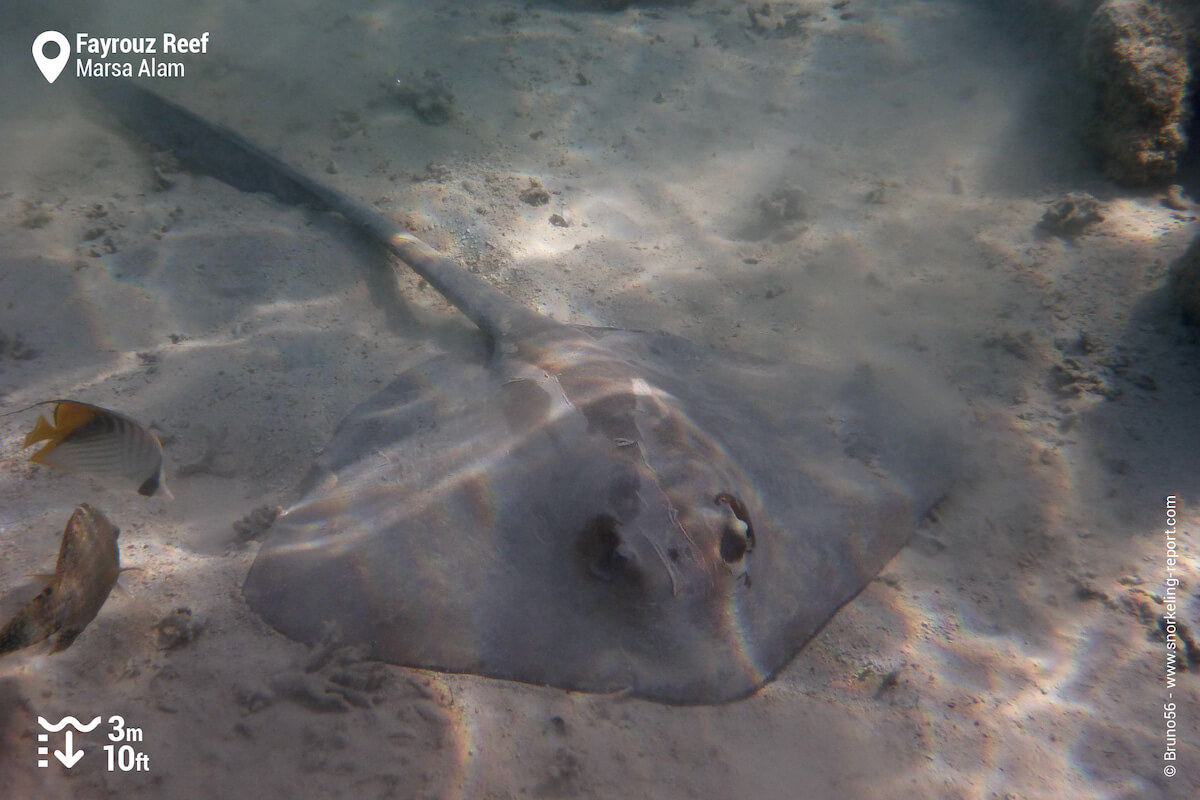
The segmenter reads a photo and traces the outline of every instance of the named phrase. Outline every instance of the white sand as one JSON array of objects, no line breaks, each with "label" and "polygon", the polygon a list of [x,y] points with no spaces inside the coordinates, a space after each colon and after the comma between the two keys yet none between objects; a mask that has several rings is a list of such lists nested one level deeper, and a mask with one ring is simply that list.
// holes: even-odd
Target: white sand
[{"label": "white sand", "polygon": [[[71,649],[51,657],[39,646],[0,660],[0,795],[16,798],[411,798],[620,797],[871,798],[1190,798],[1200,790],[1200,705],[1194,673],[1179,678],[1179,775],[1164,778],[1164,645],[1151,634],[1165,584],[1164,495],[1180,497],[1181,618],[1200,634],[1196,592],[1197,347],[1165,301],[1165,270],[1194,234],[1193,216],[1105,184],[1073,148],[1078,106],[1041,50],[1018,46],[992,21],[950,0],[773,3],[766,25],[808,8],[802,38],[751,32],[744,3],[725,1],[599,15],[517,3],[250,3],[243,10],[128,0],[79,9],[5,33],[0,173],[0,332],[36,350],[0,353],[0,412],[56,396],[86,399],[154,423],[166,437],[174,502],[128,495],[28,464],[20,447],[31,413],[0,419],[0,610],[6,617],[37,591],[73,505],[93,502],[122,527],[122,585]],[[210,54],[186,57],[187,78],[151,84],[359,197],[379,203],[520,299],[563,321],[667,329],[696,340],[775,357],[917,354],[967,398],[978,420],[969,474],[902,554],[757,696],[725,707],[685,708],[390,667],[371,708],[322,713],[270,689],[307,651],[271,631],[246,608],[239,589],[255,548],[235,549],[231,524],[260,504],[283,504],[342,414],[423,354],[470,344],[470,326],[407,274],[394,281],[375,253],[336,222],[182,173],[158,191],[146,153],[67,100],[73,77],[49,87],[33,72],[28,42],[49,26],[110,36],[211,33]],[[35,767],[37,717],[119,715],[143,732],[150,772],[107,771],[103,735],[80,736],[87,754],[75,769]],[[1046,203],[1066,190],[1090,190],[1104,201],[1105,220],[1073,242],[1035,232]],[[449,124],[426,126],[389,94],[388,83],[437,69],[456,96]],[[785,187],[804,192],[806,217],[762,238],[759,200]],[[204,625],[194,642],[158,651],[155,623],[181,605]],[[549,205],[533,208],[517,198],[532,178],[552,192]],[[1056,389],[1055,365],[1075,369],[1079,396]],[[412,181],[430,161],[447,167],[445,181]]]}]

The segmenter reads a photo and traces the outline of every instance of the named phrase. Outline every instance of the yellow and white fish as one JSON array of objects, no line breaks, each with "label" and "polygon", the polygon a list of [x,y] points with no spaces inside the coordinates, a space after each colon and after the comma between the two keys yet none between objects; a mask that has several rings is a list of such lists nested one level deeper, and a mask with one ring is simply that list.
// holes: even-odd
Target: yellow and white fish
[{"label": "yellow and white fish", "polygon": [[54,404],[51,422],[41,415],[23,442],[26,448],[43,441],[48,442],[30,458],[33,462],[77,473],[90,475],[119,486],[133,488],[141,495],[150,496],[160,492],[169,499],[173,496],[164,484],[162,445],[149,428],[122,414],[92,404],[60,399],[37,404],[42,405]]},{"label": "yellow and white fish", "polygon": [[107,599],[121,572],[117,539],[120,532],[100,511],[85,503],[76,508],[64,530],[55,569],[48,585],[32,600],[19,611],[0,632],[0,656],[30,646],[57,634],[50,653],[65,650],[95,617]]}]

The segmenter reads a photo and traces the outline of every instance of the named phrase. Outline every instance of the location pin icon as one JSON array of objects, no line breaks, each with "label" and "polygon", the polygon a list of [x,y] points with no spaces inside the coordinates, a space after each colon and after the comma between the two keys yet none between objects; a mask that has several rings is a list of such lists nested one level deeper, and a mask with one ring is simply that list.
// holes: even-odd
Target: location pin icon
[{"label": "location pin icon", "polygon": [[[41,33],[34,41],[32,52],[37,65],[48,82],[52,84],[60,75],[70,58],[70,47],[67,38],[61,33],[52,30]],[[49,42],[53,42],[58,46],[59,50],[58,54],[52,58],[47,58],[42,49]]]}]

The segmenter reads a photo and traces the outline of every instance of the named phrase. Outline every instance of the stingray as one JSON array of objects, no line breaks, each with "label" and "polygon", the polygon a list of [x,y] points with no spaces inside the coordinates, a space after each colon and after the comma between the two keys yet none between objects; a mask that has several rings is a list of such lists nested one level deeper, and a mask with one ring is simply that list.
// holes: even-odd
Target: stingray
[{"label": "stingray", "polygon": [[247,190],[340,215],[403,261],[479,327],[488,346],[477,353],[445,353],[405,371],[343,419],[300,487],[299,500],[275,520],[244,582],[244,598],[267,623],[289,637],[313,644],[331,632],[386,662],[592,692],[621,692],[672,704],[720,703],[748,696],[768,681],[903,547],[917,523],[949,490],[957,470],[954,402],[935,403],[924,379],[887,364],[778,363],[698,346],[671,334],[569,326],[528,309],[367,206],[304,174],[234,133],[130,83],[108,82],[96,91],[120,121],[188,166]]}]

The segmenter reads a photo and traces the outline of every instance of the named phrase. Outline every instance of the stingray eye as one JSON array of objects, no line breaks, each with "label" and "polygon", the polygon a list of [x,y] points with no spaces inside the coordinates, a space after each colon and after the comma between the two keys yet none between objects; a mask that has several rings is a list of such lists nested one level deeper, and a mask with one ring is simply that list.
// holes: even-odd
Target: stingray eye
[{"label": "stingray eye", "polygon": [[748,544],[745,538],[729,527],[723,530],[719,547],[719,551],[722,558],[727,564],[731,564],[742,559],[748,550]]},{"label": "stingray eye", "polygon": [[599,515],[591,520],[585,525],[580,538],[580,547],[591,574],[600,579],[610,583],[629,570],[629,558],[621,552],[621,540],[619,532],[619,524],[615,518],[607,515]]},{"label": "stingray eye", "polygon": [[740,560],[755,547],[755,535],[745,505],[736,497],[727,493],[720,493],[714,497],[714,503],[728,507],[731,517],[724,527],[719,545],[719,551],[722,558],[728,565]]}]

